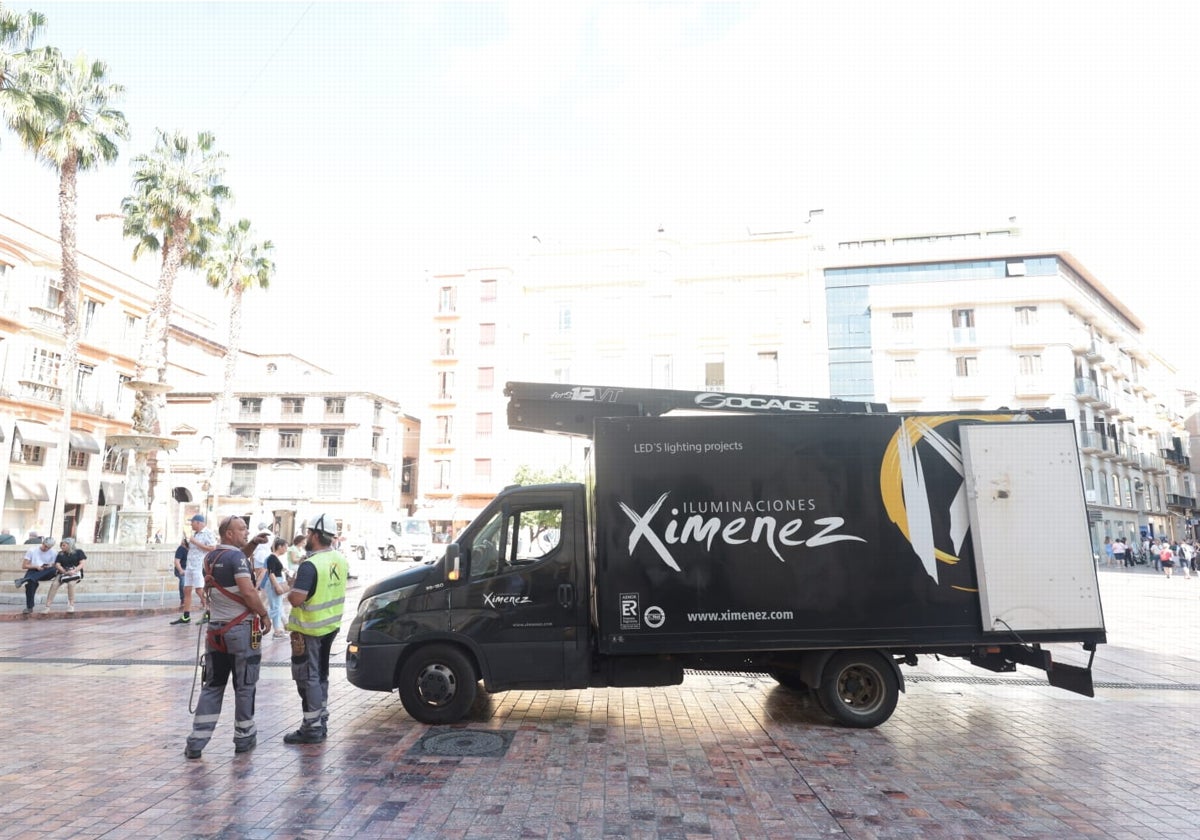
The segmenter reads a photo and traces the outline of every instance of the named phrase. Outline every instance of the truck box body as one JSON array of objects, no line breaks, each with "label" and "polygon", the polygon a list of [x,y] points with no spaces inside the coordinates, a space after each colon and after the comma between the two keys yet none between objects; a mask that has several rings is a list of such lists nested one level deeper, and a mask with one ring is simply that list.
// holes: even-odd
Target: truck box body
[{"label": "truck box body", "polygon": [[[623,418],[597,421],[594,453],[595,583],[600,651],[616,655],[692,651],[975,644],[1009,631],[983,619],[973,540],[975,533],[961,453],[960,427],[1008,419],[996,414],[911,416],[867,415]],[[1087,602],[1094,610],[1022,630],[1023,639],[1077,639],[1081,633],[1102,641],[1103,629],[1077,462],[1033,520],[1023,521],[1011,548],[1030,556],[1013,559],[1024,569],[1031,563],[1058,577],[1061,590],[1048,599],[1049,607]],[[1003,469],[1010,478],[1024,465],[1034,476],[1030,489],[1046,485],[1046,459],[1029,438],[1050,434],[1073,453],[1074,431],[1070,423],[1019,423],[1014,434],[1028,448],[1008,451]],[[1027,597],[1047,602],[1045,574],[1027,578]]]}]

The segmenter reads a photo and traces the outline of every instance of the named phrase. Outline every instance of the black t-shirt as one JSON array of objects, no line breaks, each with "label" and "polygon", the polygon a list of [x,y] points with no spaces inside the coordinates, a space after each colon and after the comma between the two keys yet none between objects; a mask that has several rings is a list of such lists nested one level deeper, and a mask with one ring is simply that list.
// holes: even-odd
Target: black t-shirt
[{"label": "black t-shirt", "polygon": [[56,558],[56,562],[64,569],[69,569],[77,567],[87,558],[85,553],[80,549],[76,549],[70,552],[59,552]]},{"label": "black t-shirt", "polygon": [[187,564],[188,546],[185,544],[181,544],[176,548],[174,557],[179,563],[181,568],[186,568]]},{"label": "black t-shirt", "polygon": [[266,567],[269,574],[272,574],[281,579],[283,578],[283,567],[278,555],[272,554],[266,559]]}]

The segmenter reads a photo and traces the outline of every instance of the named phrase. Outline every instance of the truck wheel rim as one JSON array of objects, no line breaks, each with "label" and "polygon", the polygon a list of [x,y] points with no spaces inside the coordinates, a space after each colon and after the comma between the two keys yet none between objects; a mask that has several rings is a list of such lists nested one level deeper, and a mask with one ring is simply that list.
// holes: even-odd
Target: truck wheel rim
[{"label": "truck wheel rim", "polygon": [[838,676],[837,687],[839,697],[847,708],[859,714],[870,713],[880,706],[884,699],[883,681],[875,669],[862,665],[853,665],[842,670]]},{"label": "truck wheel rim", "polygon": [[437,663],[431,663],[422,670],[417,679],[417,690],[423,702],[433,706],[444,706],[453,699],[457,691],[457,679],[452,669],[443,664]]}]

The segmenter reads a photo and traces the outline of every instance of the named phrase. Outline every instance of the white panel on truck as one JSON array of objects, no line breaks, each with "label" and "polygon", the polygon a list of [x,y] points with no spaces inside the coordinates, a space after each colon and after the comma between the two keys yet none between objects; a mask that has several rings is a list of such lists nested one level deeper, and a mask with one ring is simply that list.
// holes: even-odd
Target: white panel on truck
[{"label": "white panel on truck", "polygon": [[1104,629],[1073,423],[1053,422],[1017,422],[965,426],[960,429],[968,504],[980,596],[983,631],[992,632],[1068,629]]}]

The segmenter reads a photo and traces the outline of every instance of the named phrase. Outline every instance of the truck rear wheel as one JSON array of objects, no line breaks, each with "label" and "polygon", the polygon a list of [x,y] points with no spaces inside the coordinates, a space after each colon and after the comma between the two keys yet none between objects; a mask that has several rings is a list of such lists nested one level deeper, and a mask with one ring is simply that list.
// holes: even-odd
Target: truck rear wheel
[{"label": "truck rear wheel", "polygon": [[396,560],[397,554],[394,546],[388,545],[385,549],[385,559],[392,561]]},{"label": "truck rear wheel", "polygon": [[406,661],[400,672],[398,690],[402,704],[409,715],[419,722],[434,725],[453,723],[463,718],[475,700],[477,685],[477,678],[471,663],[461,651],[449,645],[430,645],[419,650]]},{"label": "truck rear wheel", "polygon": [[833,655],[826,664],[816,695],[821,708],[842,725],[855,728],[872,728],[886,721],[894,711],[899,698],[899,685],[892,665],[877,651],[843,651]]}]

